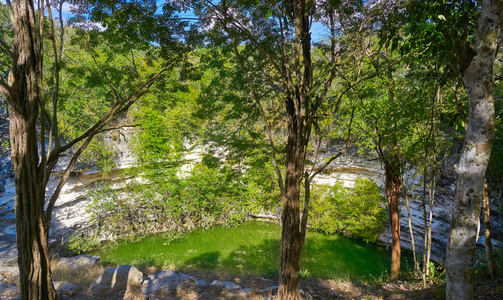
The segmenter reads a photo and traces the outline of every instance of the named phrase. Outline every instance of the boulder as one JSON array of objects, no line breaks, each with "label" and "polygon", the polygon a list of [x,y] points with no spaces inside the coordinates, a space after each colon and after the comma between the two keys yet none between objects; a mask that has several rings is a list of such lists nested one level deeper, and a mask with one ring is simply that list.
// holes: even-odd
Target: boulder
[{"label": "boulder", "polygon": [[143,273],[136,268],[132,266],[128,265],[122,265],[122,266],[106,269],[95,281],[90,287],[90,291],[91,295],[96,296],[103,296],[110,292],[125,291],[132,285],[140,286],[143,281]]},{"label": "boulder", "polygon": [[196,280],[195,282],[196,286],[200,287],[204,287],[208,286],[208,283],[206,281],[202,280]]},{"label": "boulder", "polygon": [[66,268],[73,269],[83,267],[87,267],[89,268],[100,264],[100,257],[95,256],[83,255],[78,255],[78,256],[66,258],[62,258],[59,260],[58,267],[62,268]]},{"label": "boulder", "polygon": [[192,295],[197,293],[196,291],[197,287],[193,280],[187,280],[177,285],[176,289],[176,293],[178,297],[182,298],[186,298],[187,296]]},{"label": "boulder", "polygon": [[185,274],[168,270],[160,272],[159,272],[149,276],[150,280],[174,281],[180,281],[178,282],[184,281],[188,279],[192,279],[192,276]]},{"label": "boulder", "polygon": [[222,289],[226,290],[230,290],[228,291],[240,289],[241,287],[233,282],[229,281],[225,281],[223,282],[216,280],[211,283],[211,286],[224,288]]},{"label": "boulder", "polygon": [[77,291],[79,287],[77,285],[66,282],[62,281],[64,282],[55,282],[53,283],[56,290],[59,294],[65,294],[63,295],[73,296]]},{"label": "boulder", "polygon": [[176,290],[180,283],[193,280],[192,276],[185,274],[167,270],[149,276],[147,280],[143,284],[142,288],[142,292],[145,298],[150,298],[154,293],[165,290]]}]

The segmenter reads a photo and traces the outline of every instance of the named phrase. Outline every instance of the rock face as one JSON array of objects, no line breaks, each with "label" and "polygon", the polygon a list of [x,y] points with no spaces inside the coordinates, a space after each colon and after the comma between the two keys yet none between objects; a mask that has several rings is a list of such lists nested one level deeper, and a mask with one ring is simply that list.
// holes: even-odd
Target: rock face
[{"label": "rock face", "polygon": [[[127,128],[118,133],[114,132],[108,138],[115,151],[114,159],[116,168],[105,176],[96,167],[81,165],[76,167],[77,169],[71,173],[70,177],[62,190],[54,208],[53,212],[50,236],[58,240],[58,242],[65,241],[75,232],[83,231],[88,227],[90,214],[86,210],[86,206],[92,202],[86,197],[88,189],[98,182],[105,181],[115,183],[115,188],[120,188],[126,183],[122,175],[124,169],[130,168],[135,163],[135,157],[127,145],[133,134],[133,129]],[[15,265],[17,261],[15,218],[14,206],[15,188],[9,153],[3,151],[0,155],[0,208],[0,265]],[[69,160],[69,156],[62,156],[47,185],[46,195],[51,195],[58,183]]]},{"label": "rock face", "polygon": [[[448,233],[450,224],[450,211],[451,203],[450,198],[451,192],[445,190],[444,193],[438,193],[435,197],[435,203],[433,208],[432,235],[432,242],[431,257],[433,261],[443,263],[443,258],[447,244]],[[416,194],[409,199],[409,203],[413,233],[415,249],[418,259],[422,258],[423,247],[424,243],[424,215],[420,195]],[[405,200],[401,199],[399,208],[400,212],[401,235],[400,239],[402,248],[412,250],[412,239],[408,222],[408,214]],[[389,224],[385,224],[385,229],[378,237],[378,242],[384,245],[391,245],[391,233]],[[429,209],[427,205],[427,217],[426,219],[429,223]],[[426,203],[430,200],[426,198]]]},{"label": "rock face", "polygon": [[105,296],[117,292],[125,292],[129,287],[134,286],[141,286],[143,279],[143,273],[136,268],[128,265],[123,265],[118,267],[106,269],[95,281],[90,287],[90,291],[91,295],[96,296]]},{"label": "rock face", "polygon": [[[370,156],[364,156],[356,154],[356,149],[351,149],[333,161],[323,172],[315,177],[314,182],[320,184],[332,185],[337,181],[342,181],[345,187],[353,187],[357,178],[366,177],[371,179],[380,186],[384,186],[384,182],[385,178],[383,166],[382,167],[381,162],[374,157]],[[336,148],[326,150],[319,159],[321,161],[328,159],[337,153]],[[315,168],[320,166],[322,163],[318,163]]]}]

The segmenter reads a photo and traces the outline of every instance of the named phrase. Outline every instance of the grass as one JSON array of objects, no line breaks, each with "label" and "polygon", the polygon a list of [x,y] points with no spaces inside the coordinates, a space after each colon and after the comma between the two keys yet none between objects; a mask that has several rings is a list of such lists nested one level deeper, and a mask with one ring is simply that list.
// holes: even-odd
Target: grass
[{"label": "grass", "polygon": [[52,276],[54,282],[59,281],[65,281],[79,286],[81,290],[76,292],[82,292],[86,293],[85,289],[91,286],[92,283],[104,272],[105,268],[100,265],[90,266],[68,267],[61,267],[58,261],[53,261],[51,266]]}]

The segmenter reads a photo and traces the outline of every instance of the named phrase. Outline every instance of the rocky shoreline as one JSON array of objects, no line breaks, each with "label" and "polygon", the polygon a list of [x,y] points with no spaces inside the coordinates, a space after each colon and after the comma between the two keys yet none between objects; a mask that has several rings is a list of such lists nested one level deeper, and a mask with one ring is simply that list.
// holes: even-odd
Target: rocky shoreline
[{"label": "rocky shoreline", "polygon": [[[103,270],[90,286],[82,286],[66,281],[55,281],[54,285],[59,297],[63,299],[83,299],[89,297],[93,299],[123,299],[127,298],[142,299],[165,299],[171,297],[186,299],[196,298],[211,299],[219,297],[248,299],[253,298],[267,299],[273,297],[278,289],[278,285],[273,285],[271,280],[262,278],[263,284],[259,286],[255,284],[251,287],[246,288],[239,284],[242,280],[237,277],[233,280],[213,280],[209,282],[184,273],[170,270],[165,270],[148,275],[145,274],[133,266],[125,265],[104,269],[100,263],[100,258],[95,256],[81,255],[70,258],[63,258],[52,263],[56,278],[61,271],[66,274],[79,273],[87,277],[96,270]],[[16,267],[0,267],[0,299],[19,299],[16,278],[20,275]]]}]

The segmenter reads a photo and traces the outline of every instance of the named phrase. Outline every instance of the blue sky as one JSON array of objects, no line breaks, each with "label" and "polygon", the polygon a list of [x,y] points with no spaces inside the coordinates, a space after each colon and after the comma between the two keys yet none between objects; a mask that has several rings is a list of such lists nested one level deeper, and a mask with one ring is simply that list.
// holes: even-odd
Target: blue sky
[{"label": "blue sky", "polygon": [[[327,38],[328,34],[328,32],[327,28],[322,25],[321,23],[317,22],[313,22],[311,30],[312,41],[317,42],[325,38]],[[67,19],[72,16],[69,12],[70,8],[70,5],[66,2],[63,6],[63,19]],[[165,0],[156,0],[158,7],[159,12]],[[0,4],[1,3],[5,4],[7,0],[0,0]],[[53,10],[53,14],[56,18],[58,12],[54,11]],[[189,17],[193,15],[190,13],[186,13]]]}]

